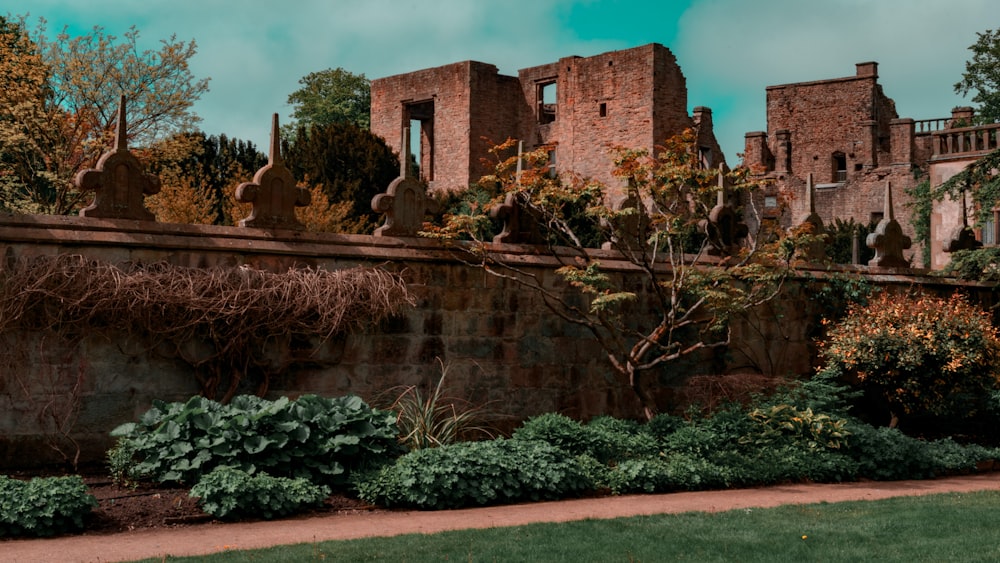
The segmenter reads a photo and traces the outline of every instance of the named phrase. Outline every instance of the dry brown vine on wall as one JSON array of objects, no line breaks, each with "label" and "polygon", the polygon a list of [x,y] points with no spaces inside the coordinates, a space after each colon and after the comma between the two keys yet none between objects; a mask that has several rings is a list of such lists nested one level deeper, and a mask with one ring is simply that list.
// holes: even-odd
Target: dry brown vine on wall
[{"label": "dry brown vine on wall", "polygon": [[375,323],[414,303],[402,278],[377,267],[357,267],[340,270],[300,268],[277,273],[244,267],[187,268],[162,262],[113,264],[76,255],[27,257],[11,261],[0,272],[0,332],[15,330],[51,331],[72,342],[87,334],[123,335],[145,343],[151,349],[173,348],[175,355],[192,366],[205,396],[228,401],[250,371],[258,375],[257,392],[264,393],[271,375],[287,367],[267,356],[267,348],[296,337],[322,341],[342,333]]}]

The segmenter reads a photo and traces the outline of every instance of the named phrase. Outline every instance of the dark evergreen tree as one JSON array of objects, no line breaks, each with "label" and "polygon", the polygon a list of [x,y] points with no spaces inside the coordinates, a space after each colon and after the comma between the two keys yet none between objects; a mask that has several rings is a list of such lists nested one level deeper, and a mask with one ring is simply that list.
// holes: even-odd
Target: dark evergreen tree
[{"label": "dark evergreen tree", "polygon": [[301,127],[297,129],[294,140],[283,148],[285,162],[297,180],[311,186],[320,185],[331,203],[351,202],[351,211],[345,222],[350,233],[371,233],[380,218],[371,209],[372,198],[377,194],[385,191],[388,186],[399,174],[399,159],[384,140],[369,131],[351,123],[332,123],[327,125],[309,128]]},{"label": "dark evergreen tree", "polygon": [[267,164],[268,157],[257,149],[252,142],[229,138],[225,135],[207,136],[202,132],[176,134],[171,143],[160,146],[162,153],[150,163],[150,171],[159,174],[171,169],[176,176],[188,178],[192,185],[203,187],[213,200],[213,208],[217,224],[226,224],[231,221],[227,213],[227,203],[231,198],[236,186],[241,182],[250,180],[256,171]]}]

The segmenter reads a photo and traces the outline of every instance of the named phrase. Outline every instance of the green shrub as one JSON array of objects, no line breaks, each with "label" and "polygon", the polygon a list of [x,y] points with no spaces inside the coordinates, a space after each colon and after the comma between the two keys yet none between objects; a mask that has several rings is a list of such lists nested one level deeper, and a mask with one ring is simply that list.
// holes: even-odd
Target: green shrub
[{"label": "green shrub", "polygon": [[195,483],[205,474],[220,466],[237,467],[251,474],[261,471],[277,476],[307,479],[316,483],[338,485],[348,483],[348,472],[386,463],[399,454],[395,417],[391,412],[372,409],[358,397],[324,398],[314,395],[304,395],[293,401],[285,397],[271,401],[243,394],[225,405],[197,396],[184,403],[167,403],[156,401],[137,423],[127,423],[115,429],[111,435],[120,437],[118,447],[134,451],[134,467],[128,467],[126,456],[111,450],[117,461],[111,470],[115,474],[128,477],[147,476],[161,482],[171,481]]},{"label": "green shrub", "polygon": [[526,441],[541,441],[558,448],[573,456],[586,454],[601,459],[593,453],[598,448],[593,434],[587,431],[585,427],[579,422],[559,413],[546,413],[528,419],[512,433],[512,439]]},{"label": "green shrub", "polygon": [[610,490],[616,494],[641,493],[658,493],[682,490],[695,490],[725,487],[729,481],[729,470],[701,457],[682,454],[677,454],[666,457],[650,457],[623,461],[614,468],[610,475]]},{"label": "green shrub", "polygon": [[826,342],[822,343],[821,355],[825,364],[823,378],[839,378],[852,383],[886,404],[893,422],[909,414],[931,415],[942,418],[967,417],[983,405],[1000,380],[1000,340],[986,313],[969,304],[957,294],[948,299],[927,296],[907,297],[883,294],[873,298],[867,307],[853,306],[846,317],[829,331]]},{"label": "green shrub", "polygon": [[657,456],[660,452],[659,444],[653,435],[647,431],[646,425],[642,425],[632,420],[617,419],[609,416],[599,416],[591,420],[585,427],[586,431],[592,436],[597,450],[598,458],[610,463],[630,459],[653,456]]},{"label": "green shrub", "polygon": [[779,404],[764,408],[755,408],[747,414],[757,425],[757,431],[739,438],[741,443],[758,446],[791,441],[805,446],[809,449],[827,448],[832,449],[839,449],[845,442],[850,433],[846,428],[847,419],[835,419],[825,414],[815,413],[809,408],[802,410],[788,404]]},{"label": "green shrub", "polygon": [[847,451],[860,464],[856,476],[876,480],[921,479],[973,470],[979,462],[998,459],[999,452],[995,449],[974,445],[961,445],[950,439],[926,441],[911,437],[894,428],[879,428],[857,421],[850,425],[852,434]]},{"label": "green shrub", "polygon": [[596,417],[585,425],[563,415],[555,413],[547,413],[529,419],[513,433],[512,439],[530,441],[539,440],[562,449],[571,456],[588,455],[605,464],[621,460],[659,454],[659,445],[656,439],[646,430],[645,426],[630,420],[617,419],[609,416]]},{"label": "green shrub", "polygon": [[663,443],[668,436],[686,424],[685,419],[679,416],[661,413],[655,416],[644,424],[642,428],[643,432],[653,438],[661,448]]},{"label": "green shrub", "polygon": [[239,469],[228,467],[220,467],[203,476],[190,492],[190,496],[198,498],[203,511],[221,519],[237,520],[252,517],[271,519],[290,515],[321,504],[330,494],[329,487],[311,484],[307,479],[276,477],[263,473],[251,475]]},{"label": "green shrub", "polygon": [[399,506],[423,509],[442,509],[468,506],[563,498],[592,488],[585,471],[573,456],[567,456],[565,451],[541,441],[498,439],[490,441],[457,443],[440,447],[413,451],[397,459],[394,463],[356,483],[359,496],[364,500],[386,506]]},{"label": "green shrub", "polygon": [[78,531],[84,527],[84,519],[98,503],[94,496],[88,494],[86,486],[79,476],[34,478],[29,481],[18,480],[0,475],[0,537],[19,536],[50,536],[62,533]]}]

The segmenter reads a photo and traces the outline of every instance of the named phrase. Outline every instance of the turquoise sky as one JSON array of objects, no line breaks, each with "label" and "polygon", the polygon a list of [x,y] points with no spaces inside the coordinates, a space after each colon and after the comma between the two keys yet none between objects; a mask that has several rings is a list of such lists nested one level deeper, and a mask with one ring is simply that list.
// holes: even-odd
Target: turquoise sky
[{"label": "turquoise sky", "polygon": [[895,100],[899,116],[923,119],[947,116],[953,106],[970,104],[953,93],[978,32],[1000,27],[1000,11],[996,0],[307,0],[4,0],[1,10],[13,15],[30,14],[29,23],[45,17],[51,34],[68,25],[71,33],[83,33],[98,25],[118,36],[135,24],[145,48],[156,49],[163,38],[194,39],[200,49],[190,65],[197,78],[210,77],[210,91],[194,105],[205,132],[250,140],[263,150],[267,147],[271,113],[288,119],[287,96],[298,88],[298,80],[310,72],[339,67],[374,78],[470,59],[493,63],[505,74],[573,55],[588,56],[658,41],[673,51],[688,82],[688,107],[711,107],[717,135],[730,164],[738,163],[745,133],[766,129],[765,88],[770,85],[852,76],[857,62],[877,61],[884,92]]}]

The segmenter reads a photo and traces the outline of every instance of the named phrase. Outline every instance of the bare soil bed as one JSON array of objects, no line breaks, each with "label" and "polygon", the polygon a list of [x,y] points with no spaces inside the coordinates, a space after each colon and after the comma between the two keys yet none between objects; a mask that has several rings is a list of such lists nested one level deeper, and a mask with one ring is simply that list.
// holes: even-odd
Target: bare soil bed
[{"label": "bare soil bed", "polygon": [[[81,535],[103,535],[159,528],[172,528],[217,522],[212,516],[202,511],[196,499],[190,496],[188,488],[141,484],[134,488],[114,485],[108,476],[95,473],[83,473],[82,477],[90,492],[99,502],[87,519]],[[322,506],[306,511],[306,515],[315,515],[378,510],[378,508],[357,499],[335,494],[327,499]],[[34,475],[30,472],[16,471],[7,474],[21,478],[28,478]]]}]

